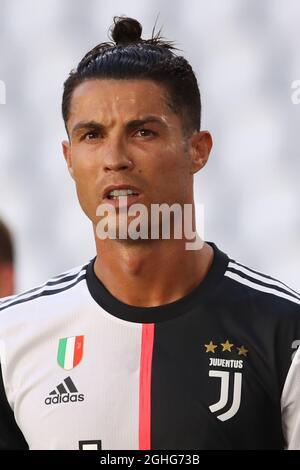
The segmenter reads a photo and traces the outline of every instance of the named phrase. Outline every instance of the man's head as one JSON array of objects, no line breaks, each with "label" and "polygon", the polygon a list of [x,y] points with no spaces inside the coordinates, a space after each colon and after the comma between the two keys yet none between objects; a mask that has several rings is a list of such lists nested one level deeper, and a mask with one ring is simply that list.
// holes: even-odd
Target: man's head
[{"label": "man's head", "polygon": [[69,140],[63,142],[63,150],[71,174],[75,181],[78,195],[82,208],[95,225],[97,221],[96,209],[100,203],[108,202],[106,191],[110,185],[125,185],[134,187],[139,194],[137,202],[143,203],[148,209],[152,203],[193,203],[193,174],[204,166],[208,158],[212,143],[208,132],[200,131],[201,102],[197,81],[191,67],[185,59],[174,54],[172,45],[156,36],[149,40],[141,40],[141,25],[135,20],[127,18],[118,18],[111,34],[115,42],[99,44],[87,54],[65,82],[62,109]]},{"label": "man's head", "polygon": [[86,80],[97,79],[114,79],[121,80],[128,79],[151,80],[161,85],[165,90],[170,108],[182,118],[182,123],[187,133],[191,133],[200,129],[201,109],[200,94],[196,78],[191,66],[184,57],[176,56],[173,52],[175,48],[171,43],[163,40],[157,35],[148,40],[141,39],[142,27],[138,21],[130,18],[121,18],[115,17],[112,37],[115,42],[101,43],[87,53],[79,63],[76,69],[71,72],[64,85],[62,112],[68,133],[67,123],[70,115],[73,91],[81,83]]},{"label": "man's head", "polygon": [[2,221],[0,219],[0,297],[5,297],[13,294],[14,288],[14,279],[13,270],[14,256],[12,239],[9,231]]}]

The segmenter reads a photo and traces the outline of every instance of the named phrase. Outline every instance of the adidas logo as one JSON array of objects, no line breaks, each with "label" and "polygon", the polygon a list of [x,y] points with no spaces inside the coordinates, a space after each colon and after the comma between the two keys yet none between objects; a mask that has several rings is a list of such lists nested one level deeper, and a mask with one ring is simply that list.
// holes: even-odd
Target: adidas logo
[{"label": "adidas logo", "polygon": [[79,402],[84,400],[84,394],[79,394],[77,389],[70,377],[67,377],[64,381],[57,386],[54,390],[50,392],[48,397],[45,400],[45,404],[48,405],[62,403],[75,402]]}]

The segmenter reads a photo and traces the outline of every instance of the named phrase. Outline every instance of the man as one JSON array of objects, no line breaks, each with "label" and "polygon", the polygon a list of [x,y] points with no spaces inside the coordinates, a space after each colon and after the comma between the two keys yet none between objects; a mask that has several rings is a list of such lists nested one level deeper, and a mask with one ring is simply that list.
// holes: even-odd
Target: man
[{"label": "man", "polygon": [[12,295],[14,291],[14,270],[13,265],[14,261],[13,244],[12,240],[11,235],[8,229],[5,225],[3,221],[0,220],[0,297],[4,297]]},{"label": "man", "polygon": [[[63,143],[63,152],[83,210],[92,222],[97,256],[87,264],[55,277],[43,285],[26,293],[7,299],[0,305],[2,386],[0,415],[0,441],[2,448],[68,449],[282,449],[287,446],[297,447],[300,440],[291,438],[290,419],[284,419],[293,405],[288,388],[282,403],[281,397],[291,363],[291,355],[300,337],[300,295],[279,281],[249,268],[231,259],[212,242],[205,242],[196,249],[187,249],[187,236],[176,237],[174,215],[169,238],[162,235],[165,229],[162,216],[154,223],[148,213],[160,204],[192,207],[192,224],[194,228],[193,175],[206,165],[212,145],[211,134],[200,129],[200,94],[192,68],[184,58],[176,56],[171,45],[156,36],[149,40],[141,40],[141,25],[131,18],[116,18],[112,35],[114,43],[100,44],[86,55],[65,82],[62,109],[68,137]],[[130,211],[135,203],[147,210],[148,233],[157,228],[160,236],[134,238],[128,226],[136,220]],[[104,237],[101,223],[107,214],[108,237]],[[112,207],[115,212],[103,212],[101,207]],[[287,429],[283,435],[282,418]]]}]

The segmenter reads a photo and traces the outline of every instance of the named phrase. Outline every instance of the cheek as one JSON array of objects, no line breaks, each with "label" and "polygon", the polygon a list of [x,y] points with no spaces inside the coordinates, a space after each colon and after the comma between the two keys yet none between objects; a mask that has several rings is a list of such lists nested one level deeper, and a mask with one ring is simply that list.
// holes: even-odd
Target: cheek
[{"label": "cheek", "polygon": [[82,156],[82,154],[75,154],[73,157],[73,172],[75,180],[83,180],[88,178],[92,181],[97,173],[96,170],[97,167],[96,158],[91,158],[94,156],[88,155]]},{"label": "cheek", "polygon": [[91,221],[96,221],[96,211],[99,204],[99,200],[97,192],[97,175],[95,171],[91,171],[85,165],[84,168],[77,167],[74,173],[74,178],[76,189],[77,197],[80,205],[82,209],[87,216]]},{"label": "cheek", "polygon": [[168,178],[167,182],[170,184],[171,183],[170,178],[178,179],[178,176],[185,178],[185,176],[188,172],[189,164],[187,155],[182,153],[178,153],[178,147],[174,144],[170,144],[165,147],[156,160],[156,170],[157,176],[160,176],[164,178]]},{"label": "cheek", "polygon": [[88,158],[87,155],[84,159],[81,154],[81,156],[75,155],[73,162],[73,175],[76,186],[77,193],[81,203],[85,206],[89,208],[94,207],[95,201],[95,190],[97,181],[98,173],[98,169],[95,163],[95,159]]},{"label": "cheek", "polygon": [[155,160],[155,164],[151,165],[151,173],[150,178],[153,194],[158,195],[167,201],[172,202],[182,200],[184,199],[189,186],[189,171],[188,156],[183,154],[179,154],[172,151],[166,151],[170,149],[164,149]]}]

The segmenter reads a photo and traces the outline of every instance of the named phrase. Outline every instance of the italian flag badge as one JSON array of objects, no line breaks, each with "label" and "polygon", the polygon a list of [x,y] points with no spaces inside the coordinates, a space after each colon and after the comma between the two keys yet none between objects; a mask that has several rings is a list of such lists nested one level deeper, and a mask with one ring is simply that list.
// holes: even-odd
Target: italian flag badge
[{"label": "italian flag badge", "polygon": [[83,356],[83,352],[84,336],[71,336],[73,337],[61,338],[59,342],[57,359],[59,366],[66,370],[70,370],[76,367],[80,362]]}]

